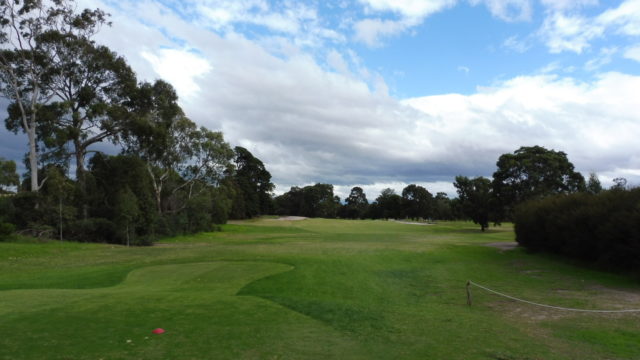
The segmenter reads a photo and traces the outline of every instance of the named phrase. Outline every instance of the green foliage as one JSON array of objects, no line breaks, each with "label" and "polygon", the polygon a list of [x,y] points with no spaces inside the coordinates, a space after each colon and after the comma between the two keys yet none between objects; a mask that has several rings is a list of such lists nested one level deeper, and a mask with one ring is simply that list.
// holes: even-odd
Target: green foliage
[{"label": "green foliage", "polygon": [[539,146],[521,147],[512,154],[504,154],[498,159],[496,172],[494,173],[492,186],[494,194],[498,202],[505,210],[505,217],[509,219],[515,206],[530,199],[538,199],[550,195],[572,193],[585,190],[585,182],[583,176],[579,173],[574,171],[574,166],[568,159],[565,153],[546,149]]},{"label": "green foliage", "polygon": [[402,202],[402,198],[400,195],[396,194],[394,190],[390,188],[387,188],[382,190],[380,195],[376,198],[375,205],[376,206],[372,206],[372,218],[382,218],[386,219],[393,218],[397,219],[403,216]]},{"label": "green foliage", "polygon": [[609,190],[596,195],[582,193],[553,196],[540,200],[528,202],[517,208],[515,219],[516,240],[523,246],[534,251],[543,251],[564,255],[609,268],[640,271],[640,188],[631,190]]},{"label": "green foliage", "polygon": [[70,239],[81,242],[115,243],[119,242],[117,226],[111,221],[105,218],[88,218],[86,219],[78,220],[70,224],[69,235]]},{"label": "green foliage", "polygon": [[10,160],[6,160],[0,157],[0,194],[7,193],[7,187],[18,186],[19,184],[19,177],[16,171],[16,163]]},{"label": "green foliage", "polygon": [[275,186],[271,181],[271,175],[266,169],[262,161],[255,157],[246,149],[242,147],[235,147],[234,152],[235,171],[232,177],[233,182],[235,186],[233,206],[231,216],[236,219],[244,219],[270,213],[273,209],[272,198],[271,194]]},{"label": "green foliage", "polygon": [[353,187],[350,192],[349,196],[345,200],[345,205],[342,209],[340,217],[344,218],[355,219],[364,219],[368,211],[369,205],[366,195],[361,187]]},{"label": "green foliage", "polygon": [[275,198],[276,210],[277,214],[282,215],[289,215],[310,217],[333,218],[337,216],[340,205],[340,200],[333,192],[333,185],[318,183],[317,184],[301,188],[297,187],[293,187],[286,193]]},{"label": "green foliage", "polygon": [[402,194],[402,206],[404,215],[409,218],[414,219],[424,219],[432,217],[433,213],[434,201],[432,194],[422,186],[411,184],[403,189]]},{"label": "green foliage", "polygon": [[589,178],[586,185],[586,191],[589,193],[594,194],[598,194],[602,192],[603,188],[600,181],[595,173],[590,173]]},{"label": "green foliage", "polygon": [[491,220],[494,209],[491,186],[491,181],[483,177],[477,177],[472,179],[462,176],[456,176],[454,184],[457,190],[460,207],[463,213],[475,223],[480,225],[483,232],[488,227]]},{"label": "green foliage", "polygon": [[15,225],[14,225],[10,223],[2,222],[0,220],[0,241],[4,240],[8,237],[15,232]]}]

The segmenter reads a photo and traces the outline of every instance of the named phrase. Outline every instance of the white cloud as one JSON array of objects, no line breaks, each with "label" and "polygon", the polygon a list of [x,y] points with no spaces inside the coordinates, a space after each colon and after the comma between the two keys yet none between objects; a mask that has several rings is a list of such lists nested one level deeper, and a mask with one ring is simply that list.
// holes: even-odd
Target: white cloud
[{"label": "white cloud", "polygon": [[190,98],[201,89],[195,81],[211,70],[210,64],[203,58],[187,50],[169,49],[160,49],[156,54],[146,51],[141,52],[141,56],[151,64],[155,72],[162,78],[168,81],[175,87],[180,97],[185,98]]},{"label": "white cloud", "polygon": [[559,53],[565,51],[571,51],[579,54],[589,47],[591,40],[602,36],[604,32],[605,27],[591,19],[578,15],[567,15],[557,12],[546,17],[539,33],[546,42],[547,46],[552,53]]},{"label": "white cloud", "polygon": [[590,60],[585,64],[584,68],[588,71],[594,71],[599,69],[603,66],[609,64],[613,60],[613,56],[618,52],[618,48],[614,46],[615,47],[610,47],[602,48],[598,56]]},{"label": "white cloud", "polygon": [[596,21],[609,27],[613,27],[617,33],[632,36],[640,36],[640,0],[626,0],[619,7],[612,9],[606,11],[597,17]]},{"label": "white cloud", "polygon": [[370,10],[376,12],[382,12],[391,11],[397,13],[405,18],[423,18],[437,12],[452,6],[458,1],[456,0],[359,0],[359,2],[364,4],[369,7]]},{"label": "white cloud", "polygon": [[450,7],[456,4],[457,0],[359,0],[362,4],[366,5],[369,12],[376,13],[392,12],[399,16],[399,19],[394,20],[377,18],[368,18],[361,20],[355,22],[353,26],[355,31],[355,39],[372,47],[381,45],[381,39],[390,37],[402,33],[415,26],[419,25],[423,21],[425,17]]},{"label": "white cloud", "polygon": [[494,16],[505,21],[511,22],[522,21],[529,21],[532,17],[532,7],[531,0],[470,0],[469,2],[473,5],[480,3],[484,3],[492,14]]},{"label": "white cloud", "polygon": [[365,19],[355,23],[354,25],[355,33],[355,39],[364,43],[371,47],[373,47],[381,45],[380,38],[384,38],[399,34],[405,31],[417,23],[413,20],[393,20],[371,19]]},{"label": "white cloud", "polygon": [[518,53],[523,53],[527,51],[532,47],[528,39],[521,39],[516,35],[508,37],[503,43],[502,46]]},{"label": "white cloud", "polygon": [[593,40],[604,37],[610,32],[620,35],[636,37],[640,35],[640,0],[626,0],[615,8],[611,8],[596,16],[589,17],[573,13],[566,13],[566,6],[549,7],[554,10],[546,17],[542,26],[538,33],[542,37],[551,53],[559,53],[565,51],[571,51],[579,54],[589,47]]},{"label": "white cloud", "polygon": [[444,135],[447,143],[438,146],[450,149],[459,148],[463,143],[465,149],[476,149],[486,151],[493,147],[497,148],[514,150],[520,146],[536,144],[565,151],[580,170],[602,172],[615,171],[613,164],[626,164],[619,168],[640,168],[640,158],[629,157],[639,148],[635,136],[640,130],[640,116],[633,110],[636,102],[634,94],[640,91],[640,77],[616,73],[608,73],[600,76],[592,83],[580,82],[574,79],[546,75],[519,77],[500,84],[493,88],[483,89],[471,96],[447,95],[410,99],[405,102],[436,119],[441,119],[432,130]]},{"label": "white cloud", "polygon": [[565,11],[579,9],[585,7],[593,6],[598,5],[599,1],[597,0],[541,0],[541,2],[547,9],[555,11]]},{"label": "white cloud", "polygon": [[640,45],[636,45],[630,47],[625,50],[624,55],[625,58],[640,62]]}]

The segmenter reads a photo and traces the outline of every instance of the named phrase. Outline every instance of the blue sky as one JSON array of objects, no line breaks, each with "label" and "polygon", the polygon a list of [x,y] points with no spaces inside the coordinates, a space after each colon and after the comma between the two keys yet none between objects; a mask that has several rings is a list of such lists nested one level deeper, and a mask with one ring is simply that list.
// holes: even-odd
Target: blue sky
[{"label": "blue sky", "polygon": [[[80,0],[80,7],[100,7],[112,14],[113,27],[102,30],[96,39],[126,57],[141,79],[165,78],[176,87],[187,115],[200,124],[223,132],[230,144],[245,146],[268,165],[280,193],[292,186],[328,181],[342,197],[355,185],[362,186],[373,199],[384,186],[400,190],[409,183],[419,183],[433,192],[444,191],[456,195],[451,184],[456,175],[492,176],[498,156],[524,146],[539,145],[565,152],[582,173],[596,172],[606,187],[614,177],[625,176],[631,183],[640,184],[640,115],[636,93],[640,93],[640,0],[338,0],[332,1],[250,0]],[[3,153],[15,157],[25,137],[10,137],[3,129]]]}]

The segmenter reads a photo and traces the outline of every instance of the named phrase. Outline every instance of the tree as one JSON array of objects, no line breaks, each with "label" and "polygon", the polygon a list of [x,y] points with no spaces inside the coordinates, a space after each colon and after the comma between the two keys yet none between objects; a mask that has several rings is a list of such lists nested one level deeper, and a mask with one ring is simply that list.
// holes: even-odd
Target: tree
[{"label": "tree", "polygon": [[613,179],[614,184],[611,188],[611,190],[625,190],[627,187],[627,179],[623,177],[618,177]]},{"label": "tree", "polygon": [[380,195],[376,199],[376,205],[377,217],[386,219],[393,218],[400,218],[402,215],[402,198],[400,195],[396,194],[394,190],[390,188],[387,188],[382,190]]},{"label": "tree", "polygon": [[246,149],[242,147],[235,147],[234,152],[235,171],[233,177],[237,190],[233,213],[235,218],[249,218],[269,212],[271,209],[271,196],[274,186],[271,182],[271,175],[266,169],[262,161],[255,157]]},{"label": "tree", "polygon": [[358,187],[353,187],[350,192],[349,196],[345,199],[346,207],[345,206],[346,211],[345,216],[351,219],[359,219],[364,218],[368,208],[369,204],[365,194],[362,188]]},{"label": "tree", "polygon": [[52,87],[52,80],[60,59],[55,47],[46,40],[59,35],[65,36],[86,37],[93,35],[99,26],[105,22],[106,14],[100,10],[85,10],[79,14],[75,14],[73,1],[56,0],[49,2],[38,0],[0,0],[0,91],[3,96],[11,101],[8,110],[9,116],[6,121],[7,129],[14,132],[21,130],[27,134],[29,146],[28,154],[30,178],[30,190],[34,192],[38,191],[46,179],[40,180],[38,174],[39,161],[37,132],[41,124],[40,117],[42,108],[57,96]]},{"label": "tree", "polygon": [[[135,96],[136,80],[133,70],[128,66],[124,58],[120,57],[107,47],[97,45],[86,37],[73,34],[52,34],[46,40],[55,50],[58,61],[51,79],[51,89],[56,95],[53,102],[46,108],[54,113],[51,126],[56,138],[49,142],[64,150],[69,142],[74,147],[71,155],[75,158],[76,179],[84,190],[84,178],[86,171],[86,156],[91,146],[107,139],[116,143],[121,132],[132,119],[132,114],[140,115],[133,110],[134,101],[131,97]],[[95,22],[89,21],[86,26],[96,26]]]},{"label": "tree", "polygon": [[571,193],[585,190],[585,179],[580,173],[574,171],[574,166],[567,158],[565,153],[546,149],[539,146],[522,147],[511,154],[504,154],[498,159],[496,172],[494,173],[492,186],[494,194],[499,203],[504,209],[506,218],[510,218],[515,206],[527,200],[539,198],[554,194]]},{"label": "tree", "polygon": [[16,163],[11,160],[6,160],[0,157],[0,194],[8,192],[7,188],[19,185],[19,177],[16,171]]},{"label": "tree", "polygon": [[478,177],[471,179],[464,176],[456,176],[454,184],[457,190],[458,196],[463,213],[475,223],[480,225],[483,232],[488,228],[492,210],[492,200],[491,181],[483,177]]},{"label": "tree", "polygon": [[433,216],[435,219],[446,220],[454,220],[454,215],[452,207],[452,203],[451,199],[449,199],[447,194],[443,192],[438,192],[435,197],[434,200]]},{"label": "tree", "polygon": [[116,224],[121,226],[125,231],[125,238],[127,247],[130,247],[130,225],[136,220],[139,215],[140,210],[139,209],[136,197],[129,187],[125,186],[116,195],[114,208]]},{"label": "tree", "polygon": [[413,219],[426,218],[430,217],[433,204],[433,196],[428,190],[421,186],[414,184],[410,184],[403,189],[402,194],[402,203],[404,212],[406,216]]},{"label": "tree", "polygon": [[586,191],[589,193],[594,194],[598,194],[603,191],[603,189],[601,183],[598,178],[596,174],[592,172],[591,174],[590,172],[589,178],[586,185]]}]

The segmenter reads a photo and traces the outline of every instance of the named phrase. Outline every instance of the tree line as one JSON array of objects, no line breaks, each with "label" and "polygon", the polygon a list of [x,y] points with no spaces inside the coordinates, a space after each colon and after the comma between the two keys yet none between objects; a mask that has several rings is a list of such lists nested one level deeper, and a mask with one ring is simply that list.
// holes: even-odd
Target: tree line
[{"label": "tree line", "polygon": [[[271,176],[262,162],[243,147],[231,147],[220,132],[197,126],[181,109],[175,89],[162,79],[151,82],[139,81],[125,59],[92,39],[101,27],[110,25],[107,14],[99,9],[76,12],[74,1],[2,0],[0,4],[0,94],[9,101],[5,126],[9,131],[26,133],[28,143],[25,180],[20,183],[15,162],[0,159],[0,190],[6,194],[10,188],[17,188],[17,195],[0,197],[0,228],[6,233],[16,229],[34,234],[86,241],[145,244],[160,236],[209,230],[216,224],[225,223],[228,217],[245,218],[271,212]],[[95,144],[110,142],[120,149],[120,155],[110,156],[95,150]]]},{"label": "tree line", "polygon": [[391,188],[383,189],[378,197],[370,203],[361,187],[353,187],[343,203],[333,192],[333,185],[329,184],[318,183],[318,184],[302,187],[293,187],[287,192],[274,198],[275,213],[279,215],[289,215],[311,217],[354,219],[428,219],[451,220],[463,218],[457,199],[450,199],[446,193],[440,192],[434,196],[425,188],[419,185],[411,184],[406,186],[399,195]]}]

